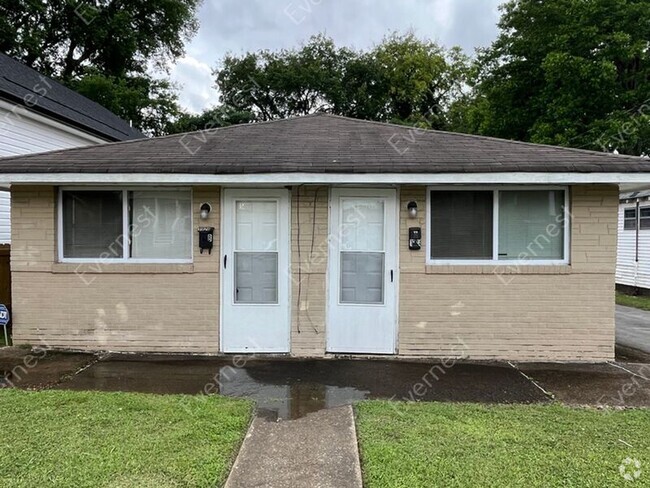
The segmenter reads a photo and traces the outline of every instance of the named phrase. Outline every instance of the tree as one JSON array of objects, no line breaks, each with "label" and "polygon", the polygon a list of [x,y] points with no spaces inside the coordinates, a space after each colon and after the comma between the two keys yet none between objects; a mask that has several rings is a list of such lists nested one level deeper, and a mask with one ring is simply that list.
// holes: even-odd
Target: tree
[{"label": "tree", "polygon": [[221,69],[215,70],[217,85],[221,92],[221,103],[240,111],[253,113],[257,120],[268,120],[306,114],[321,110],[331,110],[332,106],[340,96],[344,68],[347,61],[353,54],[346,49],[337,49],[331,39],[321,36],[315,36],[299,50],[263,51],[246,54],[240,57],[229,55],[224,58]]},{"label": "tree", "polygon": [[198,29],[196,13],[200,0],[0,0],[0,50],[45,74],[81,91],[85,95],[115,111],[141,129],[155,135],[159,133],[169,117],[179,110],[171,87],[168,82],[153,79],[148,73],[150,65],[159,68],[183,54],[184,44]]},{"label": "tree", "polygon": [[650,25],[647,21],[649,0],[558,0],[544,2],[537,0],[512,0],[503,6],[499,37],[490,48],[481,52],[477,61],[471,96],[459,99],[451,110],[454,129],[506,138],[600,150],[613,149],[634,154],[648,152],[650,145],[647,126],[650,115]]},{"label": "tree", "polygon": [[444,113],[454,97],[461,91],[467,66],[467,59],[458,48],[446,50],[432,42],[418,39],[412,34],[400,36],[394,34],[370,51],[360,52],[335,46],[332,40],[323,36],[312,37],[302,48],[292,50],[249,52],[242,56],[226,56],[215,73],[217,85],[221,92],[221,103],[240,111],[251,112],[257,120],[267,120],[324,111],[347,116],[375,120],[390,120],[402,123],[423,123],[428,126],[441,127],[445,126]]},{"label": "tree", "polygon": [[121,78],[106,76],[96,72],[91,72],[82,77],[69,82],[70,87],[79,93],[95,101],[149,135],[154,136],[164,135],[168,133],[169,127],[181,114],[177,101],[177,94],[169,81],[162,79],[155,79],[149,76],[125,76]]},{"label": "tree", "polygon": [[182,113],[174,122],[168,125],[167,130],[168,134],[180,133],[193,131],[206,130],[233,125],[251,122],[254,116],[249,112],[240,112],[224,106],[209,109],[199,114]]},{"label": "tree", "polygon": [[379,79],[388,98],[387,117],[397,122],[417,122],[437,128],[445,127],[444,115],[451,101],[461,94],[466,72],[467,59],[458,47],[447,51],[433,42],[419,40],[412,33],[404,36],[393,35],[387,38],[371,52],[379,66]]},{"label": "tree", "polygon": [[22,61],[47,75],[67,81],[74,77],[83,75],[87,67],[97,68],[103,75],[120,77],[132,72],[144,73],[150,60],[160,63],[177,58],[184,53],[184,42],[194,34],[199,26],[195,13],[201,0],[81,0],[77,1],[61,0],[36,1],[32,0],[2,0],[0,7],[0,50]]}]

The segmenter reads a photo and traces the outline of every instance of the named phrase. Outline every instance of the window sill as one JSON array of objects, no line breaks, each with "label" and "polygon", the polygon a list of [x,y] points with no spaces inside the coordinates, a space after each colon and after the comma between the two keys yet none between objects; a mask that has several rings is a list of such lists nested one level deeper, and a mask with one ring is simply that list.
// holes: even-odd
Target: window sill
[{"label": "window sill", "polygon": [[64,263],[54,263],[52,266],[52,273],[68,273],[89,275],[98,274],[171,274],[194,273],[194,264],[190,263],[107,263],[76,263],[66,262]]},{"label": "window sill", "polygon": [[425,274],[470,274],[474,275],[479,274],[510,275],[538,275],[542,274],[555,275],[571,274],[572,270],[570,264],[549,265],[551,264],[523,264],[519,265],[515,264],[467,265],[437,265],[427,264],[425,270]]}]

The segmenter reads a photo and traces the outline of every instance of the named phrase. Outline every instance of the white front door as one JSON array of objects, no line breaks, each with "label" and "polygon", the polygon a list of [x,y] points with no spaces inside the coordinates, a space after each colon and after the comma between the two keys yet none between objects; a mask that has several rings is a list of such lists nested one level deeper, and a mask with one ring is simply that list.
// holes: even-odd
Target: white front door
[{"label": "white front door", "polygon": [[328,291],[327,346],[328,352],[351,353],[395,354],[396,338],[397,222],[396,190],[378,189],[333,189],[331,197],[331,253],[328,266],[329,282]]},{"label": "white front door", "polygon": [[289,352],[290,344],[289,260],[289,229],[290,215],[288,190],[267,189],[250,190],[224,190],[222,229],[222,313],[221,339],[222,351],[228,353],[280,353]]}]

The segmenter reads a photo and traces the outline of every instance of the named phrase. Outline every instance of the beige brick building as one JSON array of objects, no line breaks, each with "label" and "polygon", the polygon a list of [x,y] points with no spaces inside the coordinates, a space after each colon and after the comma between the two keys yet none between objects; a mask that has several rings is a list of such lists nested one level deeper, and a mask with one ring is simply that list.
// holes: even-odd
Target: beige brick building
[{"label": "beige brick building", "polygon": [[[66,349],[216,354],[229,353],[287,354],[312,357],[367,354],[406,357],[524,360],[600,361],[614,358],[614,284],[619,186],[641,184],[650,172],[650,164],[631,158],[429,131],[413,135],[405,128],[326,116],[222,129],[200,139],[194,134],[0,160],[0,175],[12,191],[12,244],[14,342]],[[42,172],[56,164],[57,173]]]}]

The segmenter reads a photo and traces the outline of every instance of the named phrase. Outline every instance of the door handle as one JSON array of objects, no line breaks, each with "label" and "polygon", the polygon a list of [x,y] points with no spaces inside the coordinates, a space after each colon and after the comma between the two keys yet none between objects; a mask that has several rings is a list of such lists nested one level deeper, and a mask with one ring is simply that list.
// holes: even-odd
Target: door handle
[{"label": "door handle", "polygon": [[228,268],[227,267],[227,255],[224,255],[224,269]]},{"label": "door handle", "polygon": [[392,284],[393,282],[393,277],[394,273],[392,269],[390,271],[390,280]]}]

